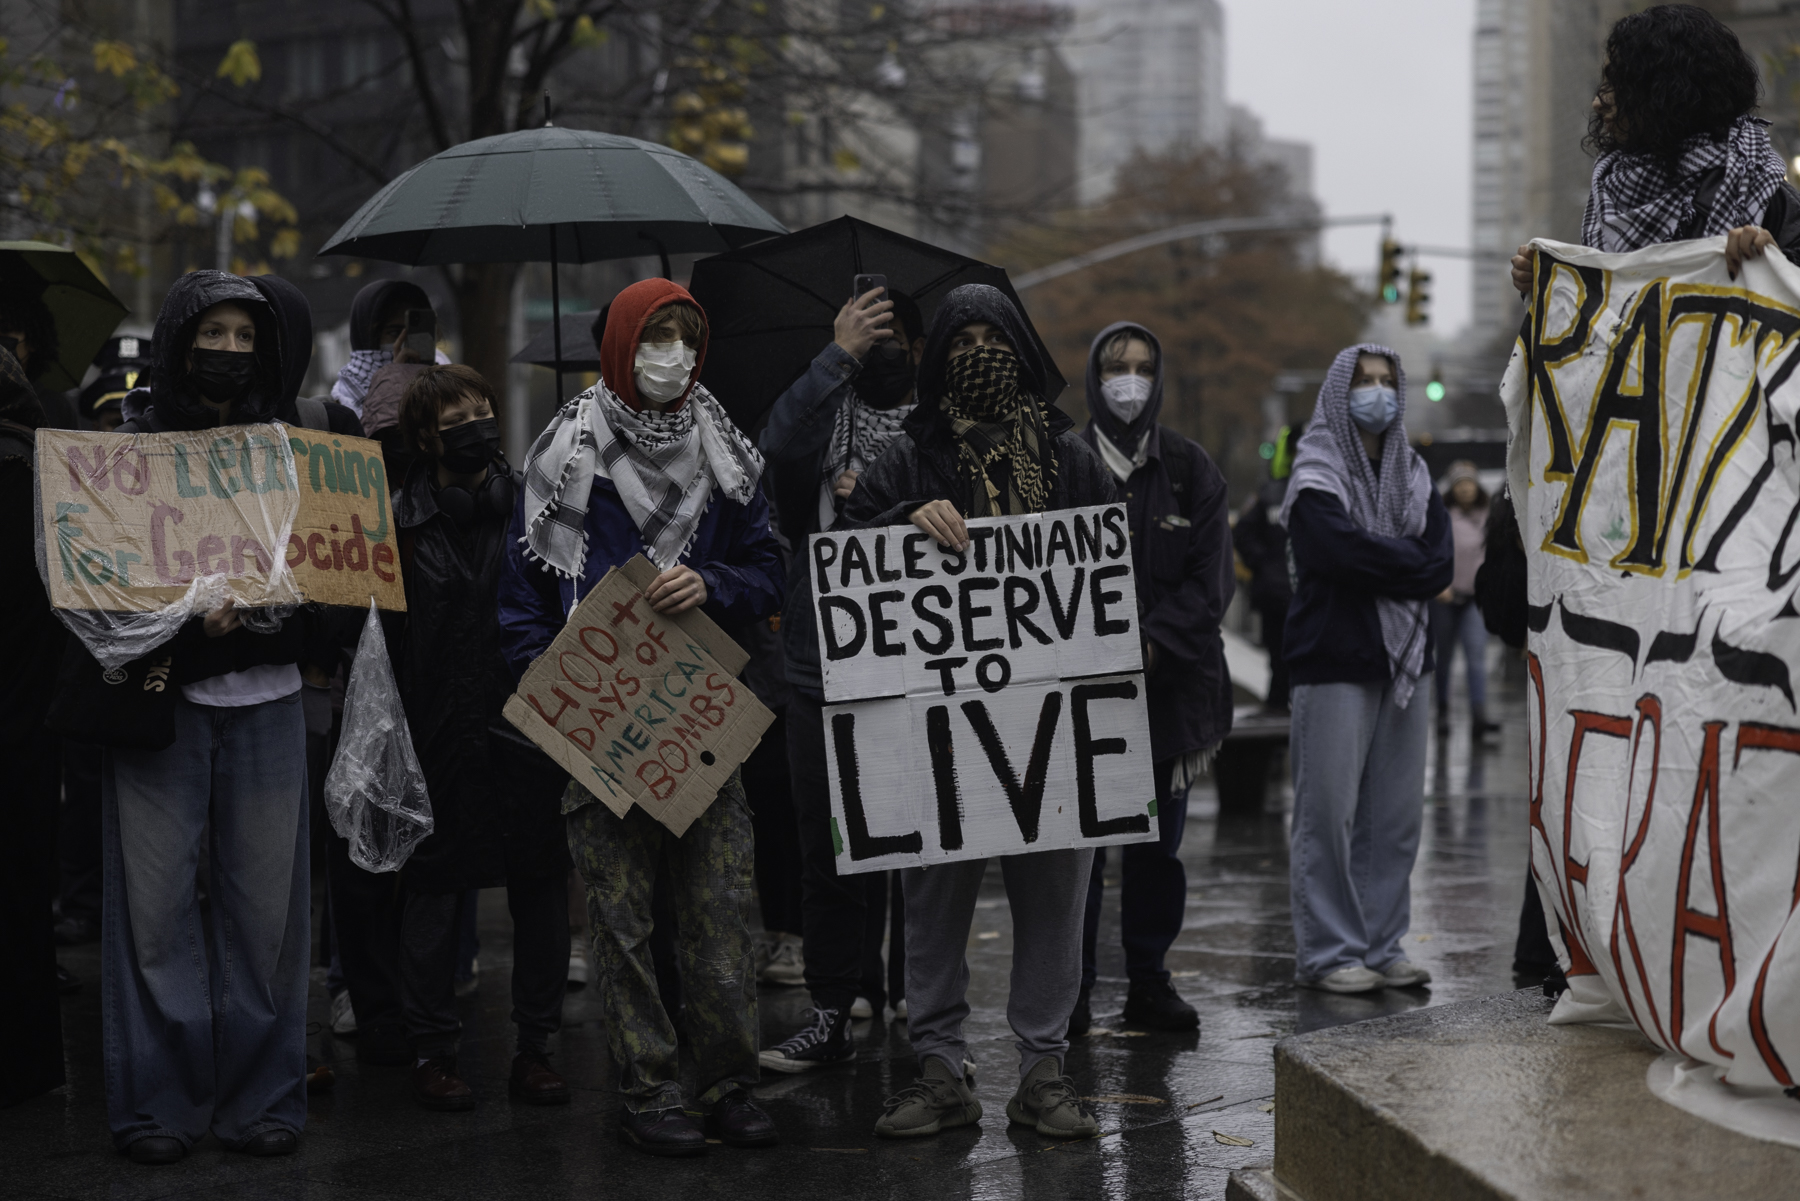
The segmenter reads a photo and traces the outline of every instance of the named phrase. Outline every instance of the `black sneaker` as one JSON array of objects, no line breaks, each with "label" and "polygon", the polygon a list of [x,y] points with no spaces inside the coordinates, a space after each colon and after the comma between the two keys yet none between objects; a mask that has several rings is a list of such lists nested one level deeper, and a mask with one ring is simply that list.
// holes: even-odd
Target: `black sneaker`
[{"label": "black sneaker", "polygon": [[763,1068],[788,1073],[801,1073],[818,1067],[853,1061],[855,1055],[854,1039],[850,1031],[848,1010],[814,1007],[810,1024],[775,1048],[759,1052],[759,1062]]},{"label": "black sneaker", "polygon": [[1124,1018],[1128,1024],[1166,1031],[1197,1031],[1200,1024],[1197,1011],[1180,997],[1170,981],[1163,979],[1132,981],[1124,1009]]},{"label": "black sneaker", "polygon": [[1092,1026],[1091,1003],[1091,989],[1084,985],[1080,990],[1067,1027],[1066,1037],[1071,1038],[1086,1037]]},{"label": "black sneaker", "polygon": [[651,1155],[663,1157],[686,1157],[704,1155],[707,1150],[706,1138],[700,1127],[678,1106],[663,1109],[635,1112],[627,1110],[622,1114],[618,1130],[621,1141]]}]

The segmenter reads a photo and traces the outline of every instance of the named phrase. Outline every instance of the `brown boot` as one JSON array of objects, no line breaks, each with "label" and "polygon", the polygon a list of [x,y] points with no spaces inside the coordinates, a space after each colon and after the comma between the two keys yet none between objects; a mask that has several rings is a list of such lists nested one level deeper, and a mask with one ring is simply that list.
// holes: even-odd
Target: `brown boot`
[{"label": "brown boot", "polygon": [[521,1051],[516,1055],[511,1067],[509,1093],[514,1099],[537,1105],[565,1104],[570,1101],[570,1092],[567,1083],[549,1067],[545,1053],[538,1051]]},{"label": "brown boot", "polygon": [[456,1074],[456,1059],[447,1056],[428,1059],[414,1067],[412,1074],[414,1095],[417,1101],[426,1108],[443,1111],[466,1111],[475,1108],[475,1097],[472,1091]]}]

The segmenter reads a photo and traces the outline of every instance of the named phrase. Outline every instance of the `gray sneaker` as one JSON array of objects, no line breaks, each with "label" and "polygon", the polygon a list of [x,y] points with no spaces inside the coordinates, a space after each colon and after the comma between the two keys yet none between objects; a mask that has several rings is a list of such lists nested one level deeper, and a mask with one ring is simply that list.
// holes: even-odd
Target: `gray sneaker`
[{"label": "gray sneaker", "polygon": [[1038,1134],[1058,1138],[1087,1138],[1099,1135],[1099,1127],[1093,1111],[1081,1100],[1071,1078],[1060,1074],[1060,1065],[1053,1056],[1045,1056],[1034,1065],[1007,1106],[1007,1117],[1015,1124],[1034,1126]]},{"label": "gray sneaker", "polygon": [[874,1128],[877,1136],[891,1138],[927,1137],[938,1134],[941,1130],[974,1124],[982,1117],[982,1105],[973,1095],[964,1079],[955,1075],[951,1067],[937,1056],[930,1056],[924,1061],[923,1073],[914,1083],[886,1102],[886,1111]]}]

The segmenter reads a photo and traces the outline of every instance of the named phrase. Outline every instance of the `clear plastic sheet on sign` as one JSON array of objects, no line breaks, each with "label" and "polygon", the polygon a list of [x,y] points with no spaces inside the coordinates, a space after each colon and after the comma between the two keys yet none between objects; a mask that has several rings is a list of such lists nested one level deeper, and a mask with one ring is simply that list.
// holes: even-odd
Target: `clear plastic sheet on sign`
[{"label": "clear plastic sheet on sign", "polygon": [[394,872],[404,864],[418,843],[432,832],[434,824],[424,776],[415,754],[397,685],[393,676],[378,610],[372,602],[348,681],[338,751],[325,783],[325,804],[334,831],[348,840],[350,859],[368,872]]},{"label": "clear plastic sheet on sign", "polygon": [[286,556],[300,501],[293,451],[283,426],[247,425],[200,431],[128,435],[42,430],[38,439],[35,540],[38,571],[58,617],[105,669],[120,667],[168,642],[189,618],[212,611],[230,596],[244,612],[245,623],[258,631],[274,630],[303,598]]}]

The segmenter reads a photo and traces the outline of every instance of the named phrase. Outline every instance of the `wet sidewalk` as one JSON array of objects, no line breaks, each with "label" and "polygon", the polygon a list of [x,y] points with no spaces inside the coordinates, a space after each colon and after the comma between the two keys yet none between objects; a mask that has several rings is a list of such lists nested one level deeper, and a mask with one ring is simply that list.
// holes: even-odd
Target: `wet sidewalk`
[{"label": "wet sidewalk", "polygon": [[[1222,1198],[1230,1170],[1272,1158],[1273,1040],[1290,1033],[1513,990],[1510,964],[1527,864],[1522,678],[1516,669],[1502,677],[1496,653],[1490,683],[1505,732],[1493,748],[1471,750],[1460,704],[1446,754],[1433,744],[1423,842],[1415,874],[1408,956],[1434,972],[1432,988],[1348,998],[1293,988],[1284,789],[1273,788],[1263,817],[1220,823],[1211,790],[1195,789],[1183,853],[1189,875],[1187,925],[1168,961],[1178,988],[1202,1014],[1198,1037],[1131,1031],[1119,1019],[1126,988],[1118,939],[1116,887],[1107,889],[1095,1014],[1100,1031],[1074,1045],[1066,1068],[1100,1111],[1103,1137],[1065,1146],[1006,1123],[1002,1109],[1016,1082],[1016,1058],[1004,1015],[1012,930],[998,872],[990,867],[970,940],[971,1005],[968,1033],[987,1117],[979,1126],[916,1142],[878,1141],[871,1132],[883,1102],[916,1074],[903,1022],[860,1022],[856,1065],[798,1077],[766,1077],[758,1092],[783,1133],[783,1145],[763,1152],[714,1147],[703,1160],[655,1161],[616,1142],[613,1125],[619,1107],[594,990],[571,992],[553,1063],[575,1087],[571,1106],[538,1109],[508,1100],[510,926],[500,891],[482,894],[480,988],[463,1002],[462,1073],[480,1095],[473,1113],[429,1113],[412,1102],[407,1069],[358,1066],[351,1042],[317,1034],[308,1045],[338,1070],[336,1089],[313,1097],[300,1154],[266,1162],[225,1153],[209,1138],[180,1166],[143,1169],[112,1153],[106,1131],[100,1053],[97,947],[65,949],[61,962],[86,983],[64,1006],[69,1086],[0,1114],[6,1196],[131,1199],[169,1197],[374,1200],[403,1197],[499,1200],[622,1195],[645,1201],[702,1196],[960,1198]],[[803,990],[764,988],[761,995],[765,1045],[792,1031],[807,1004]],[[314,985],[313,1030],[326,1020],[324,988]]]}]

